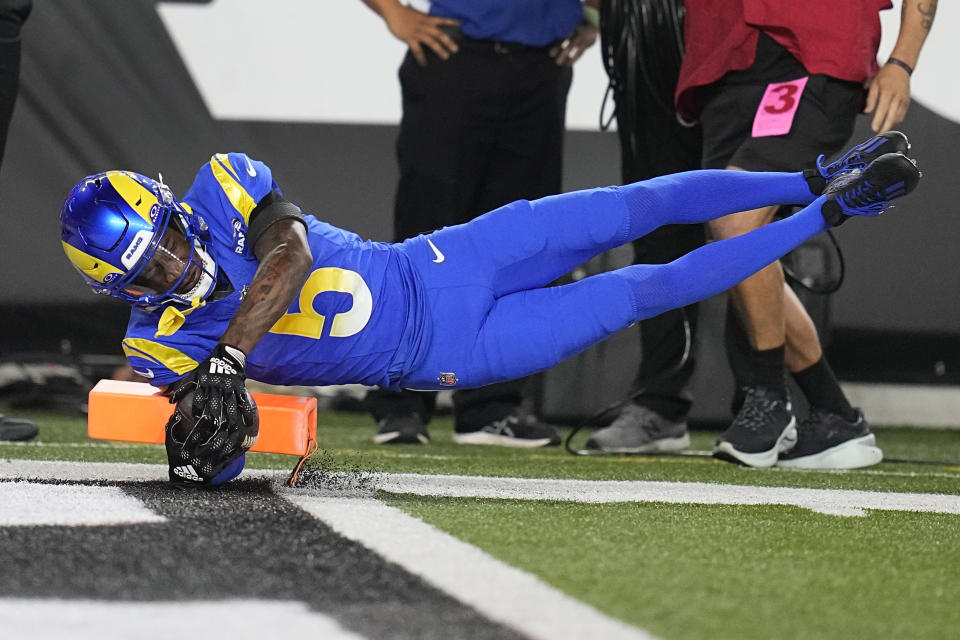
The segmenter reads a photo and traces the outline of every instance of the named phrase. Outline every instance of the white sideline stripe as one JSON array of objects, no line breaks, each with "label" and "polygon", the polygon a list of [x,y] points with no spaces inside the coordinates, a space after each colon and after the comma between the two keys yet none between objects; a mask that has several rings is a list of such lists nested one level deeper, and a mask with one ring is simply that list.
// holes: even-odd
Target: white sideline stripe
[{"label": "white sideline stripe", "polygon": [[[756,504],[774,504],[793,505],[832,515],[864,516],[867,509],[960,514],[960,495],[927,493],[879,492],[855,490],[776,487],[701,483],[643,481],[606,481],[559,479],[535,479],[448,475],[376,474],[371,477],[373,488],[393,493],[408,493],[433,496],[555,500],[598,503],[609,502],[654,502],[745,505]],[[169,479],[166,465],[146,464],[16,460],[0,459],[0,478],[29,479],[52,479],[68,481],[148,481]],[[242,477],[283,480],[289,475],[285,470],[245,470]]]},{"label": "white sideline stripe", "polygon": [[492,620],[503,623],[532,638],[555,640],[591,638],[648,640],[653,637],[641,630],[608,616],[546,584],[534,576],[508,565],[484,552],[392,507],[370,498],[325,497],[284,490],[281,495],[327,524],[339,533],[362,544],[386,559],[398,564]]},{"label": "white sideline stripe", "polygon": [[0,598],[0,627],[5,638],[29,638],[33,640],[104,640],[108,638],[127,638],[141,640],[167,640],[185,635],[184,630],[208,629],[215,620],[216,637],[246,640],[282,637],[320,638],[334,640],[363,640],[363,637],[345,629],[333,618],[311,610],[302,602],[250,600],[151,602],[111,602],[88,600],[32,599]]},{"label": "white sideline stripe", "polygon": [[[0,479],[55,480],[76,482],[105,481],[128,482],[165,481],[169,479],[168,466],[163,464],[50,461],[0,458]],[[264,470],[259,469],[243,471],[243,478],[287,478],[290,472],[282,470]]]},{"label": "white sideline stripe", "polygon": [[93,526],[104,525],[166,522],[165,518],[151,511],[136,498],[126,495],[117,487],[41,484],[17,481],[0,483],[0,526],[66,525],[70,526],[87,525]]},{"label": "white sideline stripe", "polygon": [[665,502],[669,503],[747,505],[768,504],[793,505],[832,515],[863,516],[866,509],[960,514],[960,495],[916,493],[875,492],[869,491],[755,486],[682,482],[634,481],[605,481],[554,479],[533,479],[444,475],[386,474],[379,478],[376,487],[386,492],[434,496],[555,500],[594,503],[623,502]]}]

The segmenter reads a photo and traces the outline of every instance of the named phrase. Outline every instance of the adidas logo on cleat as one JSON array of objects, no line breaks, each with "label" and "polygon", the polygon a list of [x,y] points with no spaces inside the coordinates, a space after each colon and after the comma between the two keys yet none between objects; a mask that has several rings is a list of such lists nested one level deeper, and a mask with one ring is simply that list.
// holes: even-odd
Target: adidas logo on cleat
[{"label": "adidas logo on cleat", "polygon": [[874,216],[881,214],[891,206],[891,200],[908,194],[916,187],[922,175],[914,161],[899,153],[887,153],[874,160],[862,171],[857,170],[840,174],[832,180],[823,193],[829,198],[822,206],[821,211],[826,221],[832,226],[839,226],[851,215]]}]

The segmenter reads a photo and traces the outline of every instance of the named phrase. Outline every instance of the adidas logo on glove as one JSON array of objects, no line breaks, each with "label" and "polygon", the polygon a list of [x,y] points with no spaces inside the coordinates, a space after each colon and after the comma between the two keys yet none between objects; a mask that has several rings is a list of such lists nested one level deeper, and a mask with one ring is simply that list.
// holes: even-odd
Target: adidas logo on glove
[{"label": "adidas logo on glove", "polygon": [[[210,363],[209,373],[214,374],[240,375],[240,371],[235,367],[233,362],[223,358],[212,356],[209,361]],[[238,363],[241,370],[245,367],[245,354],[240,350],[227,345],[223,345],[223,349],[227,356],[231,357]]]},{"label": "adidas logo on glove", "polygon": [[192,465],[177,466],[173,469],[173,473],[185,479],[199,482],[203,480],[196,472]]}]

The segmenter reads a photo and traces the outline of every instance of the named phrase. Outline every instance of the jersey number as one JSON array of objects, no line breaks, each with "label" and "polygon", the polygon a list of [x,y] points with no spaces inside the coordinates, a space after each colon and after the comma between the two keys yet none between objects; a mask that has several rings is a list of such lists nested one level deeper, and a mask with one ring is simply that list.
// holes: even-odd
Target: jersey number
[{"label": "jersey number", "polygon": [[330,331],[330,337],[347,337],[356,334],[366,326],[371,316],[373,305],[370,289],[358,273],[334,267],[325,267],[313,271],[307,279],[301,290],[299,298],[299,312],[288,313],[281,317],[270,330],[271,333],[295,335],[315,339],[320,338],[327,318],[314,310],[313,301],[320,294],[326,292],[338,292],[350,294],[353,299],[353,306],[347,311],[334,315]]}]

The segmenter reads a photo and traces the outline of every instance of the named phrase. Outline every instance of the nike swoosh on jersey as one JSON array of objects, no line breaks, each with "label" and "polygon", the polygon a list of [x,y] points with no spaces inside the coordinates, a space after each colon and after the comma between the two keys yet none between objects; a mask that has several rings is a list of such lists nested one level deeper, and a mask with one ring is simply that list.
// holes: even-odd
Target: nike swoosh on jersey
[{"label": "nike swoosh on jersey", "polygon": [[134,373],[141,376],[148,378],[154,378],[154,372],[151,370],[143,370],[133,369]]},{"label": "nike swoosh on jersey", "polygon": [[445,259],[444,255],[435,245],[428,237],[427,241],[429,245],[435,254],[435,258],[433,260],[434,263],[442,263]]},{"label": "nike swoosh on jersey", "polygon": [[245,164],[246,164],[246,168],[247,172],[250,177],[256,177],[257,173],[255,169],[253,168],[252,164],[248,159]]}]

